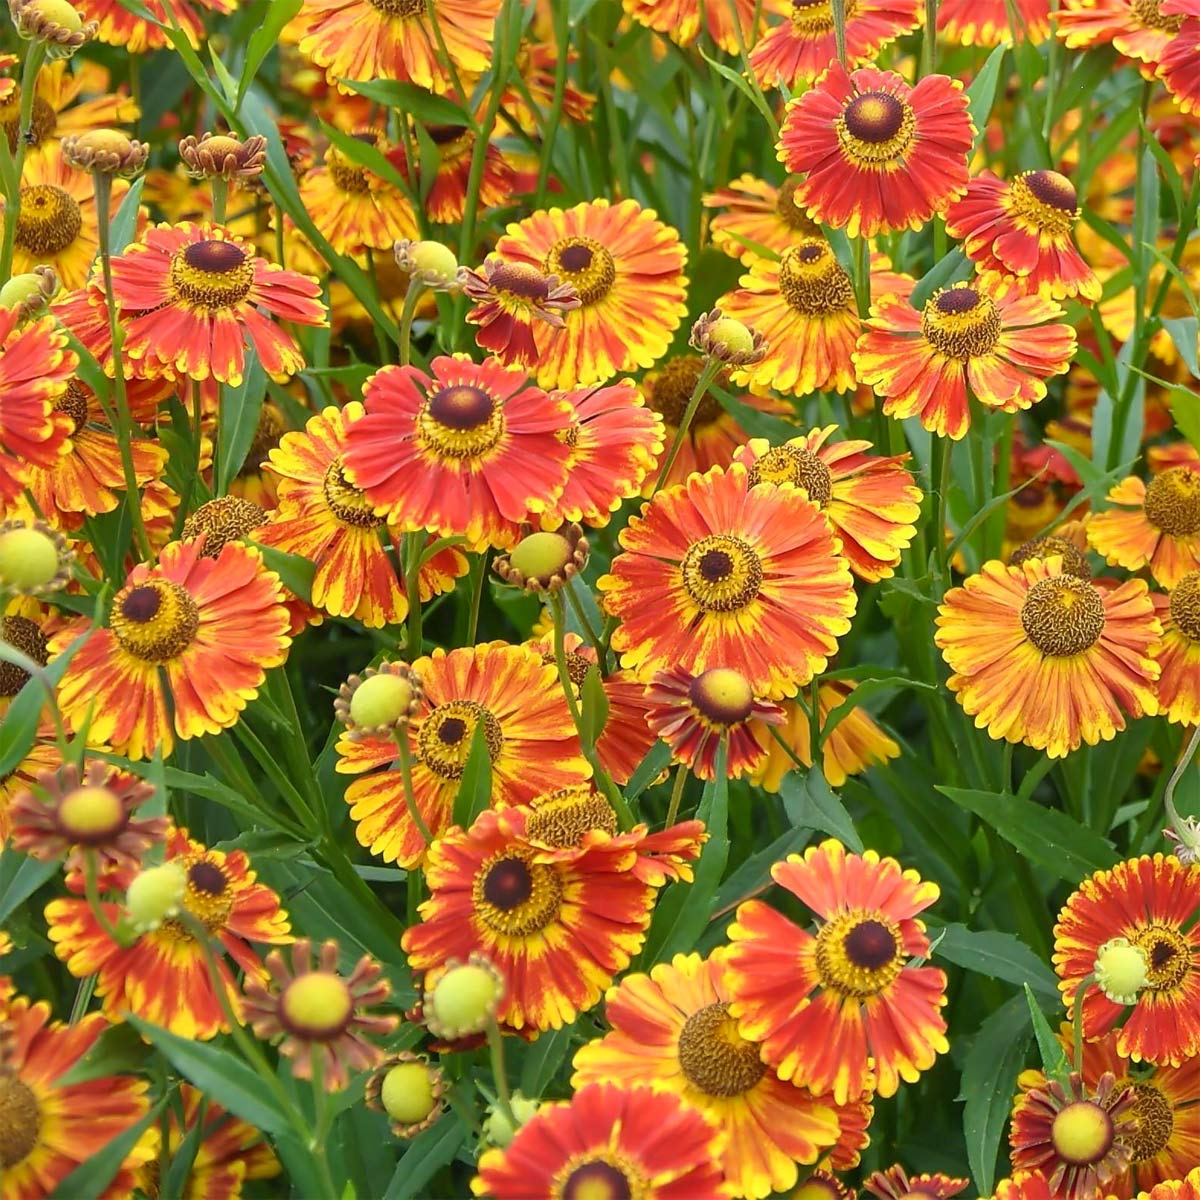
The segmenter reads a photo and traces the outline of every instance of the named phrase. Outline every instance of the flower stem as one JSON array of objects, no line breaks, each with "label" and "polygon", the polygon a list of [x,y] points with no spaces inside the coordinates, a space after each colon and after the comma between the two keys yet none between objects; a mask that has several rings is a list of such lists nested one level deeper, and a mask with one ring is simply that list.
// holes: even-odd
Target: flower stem
[{"label": "flower stem", "polygon": [[405,296],[399,329],[400,338],[399,345],[399,362],[401,366],[409,366],[411,359],[411,348],[412,328],[418,300],[425,286],[414,276],[409,283]]},{"label": "flower stem", "polygon": [[394,738],[397,744],[399,762],[406,808],[410,817],[427,847],[431,844],[434,839],[416,803],[412,781],[411,764],[411,751],[408,744],[407,727],[395,729]]},{"label": "flower stem", "polygon": [[11,174],[6,182],[3,242],[0,248],[0,279],[7,279],[11,276],[16,232],[19,218],[21,201],[21,181],[27,148],[26,134],[29,132],[36,89],[36,79],[46,57],[46,44],[36,40],[30,43],[27,56],[23,65],[15,158],[10,160]]},{"label": "flower stem", "polygon": [[505,1066],[502,1034],[494,1017],[490,1017],[487,1026],[487,1038],[499,1109],[511,1128],[517,1128],[517,1122],[512,1108],[510,1091]]},{"label": "flower stem", "polygon": [[1200,725],[1197,725],[1183,751],[1168,781],[1164,794],[1164,806],[1171,824],[1183,845],[1191,845],[1194,839],[1194,833],[1189,828],[1189,822],[1180,815],[1174,804],[1174,794],[1178,785],[1200,746]]},{"label": "flower stem", "polygon": [[701,400],[718,374],[721,365],[716,359],[708,359],[705,363],[685,410],[674,438],[660,469],[652,495],[656,494],[664,485],[679,454]]},{"label": "flower stem", "polygon": [[[420,533],[405,533],[402,538],[406,592],[408,601],[407,644],[406,651],[410,659],[421,656],[423,643],[420,585],[421,548],[424,538]],[[405,361],[407,342],[405,338],[401,343],[401,362]]]},{"label": "flower stem", "polygon": [[224,177],[216,176],[211,179],[212,214],[214,223],[223,224],[226,219],[228,192],[228,183]]},{"label": "flower stem", "polygon": [[688,768],[682,762],[676,770],[665,823],[666,828],[672,827],[676,822],[684,788],[688,774]]}]

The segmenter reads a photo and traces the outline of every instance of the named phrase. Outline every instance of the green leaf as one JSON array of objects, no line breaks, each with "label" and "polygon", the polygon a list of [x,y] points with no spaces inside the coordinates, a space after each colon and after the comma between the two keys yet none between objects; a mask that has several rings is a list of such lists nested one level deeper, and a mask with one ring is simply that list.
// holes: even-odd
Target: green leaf
[{"label": "green leaf", "polygon": [[479,814],[489,807],[491,800],[492,779],[491,762],[486,739],[486,724],[482,720],[476,724],[472,736],[470,749],[454,804],[454,822],[464,829],[468,828]]},{"label": "green leaf", "polygon": [[700,48],[699,53],[706,63],[722,77],[732,84],[747,97],[764,118],[771,133],[772,141],[776,138],[778,130],[776,119],[760,89],[742,74],[711,58]]},{"label": "green leaf", "polygon": [[131,1014],[126,1014],[126,1019],[169,1060],[176,1070],[198,1088],[235,1115],[268,1134],[277,1135],[285,1133],[290,1127],[287,1117],[265,1089],[263,1080],[235,1055],[212,1042],[201,1042],[181,1037]]},{"label": "green leaf", "polygon": [[383,1200],[413,1200],[418,1197],[431,1195],[426,1186],[437,1172],[452,1161],[466,1140],[467,1130],[461,1121],[445,1119],[437,1122],[414,1139],[400,1159]]},{"label": "green leaf", "polygon": [[1061,1044],[1051,1028],[1030,987],[1026,985],[1024,991],[1028,1009],[1044,1070],[1047,1077],[1066,1084],[1071,1072],[1071,1065]]},{"label": "green leaf", "polygon": [[412,185],[383,154],[377,147],[362,141],[322,121],[321,128],[331,143],[351,161],[364,168],[404,193],[412,191]]},{"label": "green leaf", "polygon": [[609,710],[608,701],[598,668],[594,664],[589,666],[580,692],[581,708],[581,737],[585,750],[590,751],[595,745],[607,722]]},{"label": "green leaf", "polygon": [[812,767],[803,778],[793,773],[785,776],[780,785],[780,794],[787,814],[793,825],[820,831],[836,838],[856,853],[863,853],[864,846],[847,811],[838,796],[830,787],[819,767]]},{"label": "green leaf", "polygon": [[110,228],[111,252],[114,255],[120,254],[132,241],[145,177],[141,176],[134,181],[113,215]]},{"label": "green leaf", "polygon": [[252,347],[247,351],[245,368],[241,385],[234,387],[223,385],[221,389],[218,431],[216,495],[225,496],[231,482],[242,467],[255,437],[265,398],[267,377]]},{"label": "green leaf", "polygon": [[969,275],[973,269],[973,265],[958,248],[951,250],[928,271],[917,284],[911,295],[910,302],[915,309],[920,310],[935,291]]},{"label": "green leaf", "polygon": [[656,741],[634,772],[624,790],[626,800],[632,802],[648,787],[654,783],[671,762],[671,750],[664,742]]},{"label": "green leaf", "polygon": [[991,1195],[994,1189],[997,1154],[1009,1117],[1019,1074],[1024,1064],[1029,1035],[1024,996],[1018,995],[990,1015],[975,1035],[963,1063],[960,1098],[964,1101],[963,1128],[970,1168],[980,1195]]},{"label": "green leaf", "polygon": [[435,95],[413,84],[390,80],[362,80],[340,79],[341,83],[376,103],[414,117],[426,124],[471,126],[472,122],[466,110],[444,97]]},{"label": "green leaf", "polygon": [[234,108],[239,108],[250,85],[254,80],[263,61],[278,42],[280,33],[286,24],[291,21],[300,10],[303,0],[270,0],[264,18],[249,40],[234,103]]},{"label": "green leaf", "polygon": [[1200,397],[1186,388],[1175,386],[1170,389],[1169,398],[1172,415],[1178,430],[1200,452]]},{"label": "green leaf", "polygon": [[136,1031],[126,1023],[108,1026],[82,1058],[76,1061],[67,1072],[55,1080],[56,1086],[67,1086],[103,1077],[137,1070],[153,1053]]},{"label": "green leaf", "polygon": [[1192,376],[1200,376],[1200,323],[1195,316],[1183,318],[1162,318],[1162,323]]},{"label": "green leaf", "polygon": [[944,926],[940,932],[936,955],[978,974],[1023,986],[1030,985],[1045,999],[1056,1002],[1059,996],[1056,975],[1027,945],[1011,933],[987,930],[975,931],[957,923]]},{"label": "green leaf", "polygon": [[976,131],[975,145],[977,150],[986,132],[988,120],[994,104],[1001,67],[1008,45],[1002,44],[993,49],[983,66],[975,76],[967,91],[969,112]]},{"label": "green leaf", "polygon": [[132,1151],[142,1136],[157,1120],[166,1103],[165,1096],[151,1107],[142,1119],[106,1144],[99,1153],[92,1154],[79,1166],[60,1182],[50,1195],[58,1200],[98,1200],[116,1175],[125,1159]]},{"label": "green leaf", "polygon": [[47,689],[53,691],[59,685],[73,657],[91,634],[90,629],[80,635],[44,668],[29,678],[9,706],[0,727],[0,779],[14,771],[28,753],[37,738],[37,732],[47,700]]},{"label": "green leaf", "polygon": [[1073,884],[1082,878],[1115,865],[1120,859],[1107,839],[1062,812],[1016,796],[938,786],[937,790],[965,809],[981,818],[1031,862],[1051,872],[1057,877]]},{"label": "green leaf", "polygon": [[312,585],[316,569],[315,564],[308,559],[282,551],[276,548],[255,543],[251,537],[247,540],[259,550],[267,567],[278,575],[287,589],[300,598],[306,601],[311,601]]},{"label": "green leaf", "polygon": [[521,1075],[520,1089],[526,1097],[537,1097],[542,1095],[556,1075],[560,1066],[570,1051],[574,1027],[567,1026],[559,1029],[542,1034],[530,1048],[524,1059]]},{"label": "green leaf", "polygon": [[716,898],[716,906],[718,910],[734,904],[755,891],[771,878],[770,873],[774,864],[803,849],[810,839],[812,830],[799,828],[785,831],[765,848],[750,856],[722,883]]},{"label": "green leaf", "polygon": [[935,685],[915,680],[906,675],[896,674],[863,679],[844,701],[829,711],[822,724],[820,735],[820,741],[823,746],[838,725],[857,708],[862,706],[865,700],[874,695],[885,694],[897,689],[928,691],[937,691]]},{"label": "green leaf", "polygon": [[59,872],[61,864],[56,860],[44,861],[32,858],[6,845],[0,853],[0,925],[53,876]]}]

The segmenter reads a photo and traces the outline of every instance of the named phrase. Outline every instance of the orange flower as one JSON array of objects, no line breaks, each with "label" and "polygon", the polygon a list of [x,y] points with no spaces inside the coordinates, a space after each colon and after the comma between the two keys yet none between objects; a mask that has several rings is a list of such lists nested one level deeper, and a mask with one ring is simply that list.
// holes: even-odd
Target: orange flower
[{"label": "orange flower", "polygon": [[[468,127],[459,125],[430,125],[425,128],[437,150],[436,171],[431,181],[416,172],[422,193],[428,183],[424,204],[426,214],[431,221],[441,224],[455,224],[461,221],[465,211],[476,136]],[[510,204],[516,187],[514,169],[497,146],[489,142],[484,152],[484,163],[476,204],[480,213]],[[391,159],[403,175],[408,176],[408,163],[401,152],[393,152]]]},{"label": "orange flower", "polygon": [[1010,20],[1009,0],[942,0],[938,7],[937,30],[947,40],[961,45],[994,47],[1004,42],[1015,42],[1026,38],[1034,44],[1042,43],[1050,32],[1050,0],[1012,0],[1020,21],[1014,30]]},{"label": "orange flower", "polygon": [[740,259],[747,268],[767,251],[777,257],[803,237],[821,236],[820,226],[809,218],[794,198],[800,179],[790,177],[778,188],[750,174],[744,174],[724,188],[702,197],[702,204],[707,208],[725,208],[729,211],[711,218],[709,231],[713,244],[727,254]]},{"label": "orange flower", "polygon": [[969,1187],[970,1179],[950,1177],[943,1174],[909,1176],[902,1166],[896,1165],[884,1171],[877,1171],[870,1175],[863,1185],[865,1191],[881,1200],[905,1200],[910,1197],[914,1200],[947,1200]]},{"label": "orange flower", "polygon": [[689,46],[704,32],[724,52],[737,55],[740,45],[753,44],[756,34],[754,27],[757,0],[623,0],[624,11],[635,21],[668,37],[679,46]]},{"label": "orange flower", "polygon": [[1200,52],[1200,7],[1195,0],[1164,0],[1160,7],[1160,13],[1167,19],[1184,17],[1178,29],[1160,55],[1158,75],[1183,114],[1190,115],[1200,110],[1200,75],[1195,70],[1195,63]]},{"label": "orange flower", "polygon": [[97,36],[100,41],[123,48],[130,55],[165,48],[170,45],[164,28],[181,28],[193,47],[198,47],[205,35],[203,17],[209,13],[229,14],[235,10],[237,0],[142,0],[153,17],[153,21],[135,14],[117,0],[73,0],[73,5],[85,20],[95,20],[100,24]]},{"label": "orange flower", "polygon": [[1161,672],[1157,692],[1160,712],[1171,722],[1192,726],[1200,724],[1200,568],[1183,576],[1167,597],[1157,593],[1153,596],[1163,627],[1163,638],[1154,654]]},{"label": "orange flower", "polygon": [[1068,48],[1077,49],[1109,44],[1122,54],[1136,61],[1145,78],[1152,79],[1172,39],[1181,29],[1184,19],[1177,8],[1173,14],[1164,12],[1163,0],[1067,0],[1057,14],[1057,32]]},{"label": "orange flower", "polygon": [[[59,703],[66,718],[80,728],[87,717],[90,744],[105,744],[132,758],[146,758],[158,747],[165,758],[172,752],[175,736],[188,739],[230,728],[264,682],[266,669],[280,665],[287,657],[289,619],[279,578],[264,568],[259,553],[237,541],[227,544],[216,559],[202,556],[203,539],[165,546],[157,566],[137,565],[114,600],[107,625],[94,631],[72,659],[59,689]],[[59,651],[90,626],[82,618],[55,636],[52,650]],[[168,694],[173,704],[173,718],[167,714]]]}]

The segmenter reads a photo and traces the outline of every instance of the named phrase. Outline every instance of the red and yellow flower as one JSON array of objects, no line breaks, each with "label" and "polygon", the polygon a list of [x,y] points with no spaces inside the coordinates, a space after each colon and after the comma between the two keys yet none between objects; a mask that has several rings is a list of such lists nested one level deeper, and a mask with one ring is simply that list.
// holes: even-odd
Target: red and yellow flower
[{"label": "red and yellow flower", "polygon": [[1200,470],[1186,464],[1163,470],[1148,483],[1135,476],[1126,478],[1108,493],[1107,500],[1116,507],[1094,514],[1089,521],[1087,531],[1089,544],[1112,564],[1133,572],[1147,566],[1155,582],[1168,589],[1176,587],[1184,576],[1200,568]]},{"label": "red and yellow flower", "polygon": [[863,1184],[864,1191],[881,1200],[947,1200],[965,1190],[970,1184],[970,1179],[947,1176],[943,1174],[923,1174],[910,1176],[901,1165],[894,1165],[887,1170],[873,1172]]},{"label": "red and yellow flower", "polygon": [[[279,578],[263,566],[259,552],[236,541],[226,545],[215,559],[202,556],[203,540],[166,545],[156,566],[137,565],[114,599],[107,625],[93,631],[72,659],[60,687],[58,700],[65,717],[79,729],[87,722],[89,742],[107,745],[132,758],[146,758],[157,749],[169,756],[175,740],[213,734],[236,723],[242,710],[258,693],[268,668],[280,665],[287,657],[289,619]],[[51,649],[57,652],[90,626],[81,618],[56,635]],[[167,713],[169,695],[174,714]]]},{"label": "red and yellow flower", "polygon": [[344,460],[347,477],[388,520],[401,529],[425,529],[443,536],[464,536],[473,545],[513,546],[530,515],[546,511],[563,491],[571,449],[565,437],[575,417],[569,402],[527,384],[524,371],[508,369],[494,357],[478,365],[463,357],[436,357],[430,365],[431,375],[411,366],[387,366],[368,379],[364,391],[366,415],[350,426]]},{"label": "red and yellow flower", "polygon": [[676,232],[631,198],[612,204],[601,198],[565,210],[550,208],[508,226],[495,251],[506,262],[527,264],[574,286],[582,305],[566,315],[562,330],[540,325],[533,330],[538,353],[536,379],[542,387],[566,389],[603,382],[620,372],[652,366],[666,351],[686,311],[684,270],[687,254]]},{"label": "red and yellow flower", "polygon": [[[424,209],[430,221],[440,224],[457,224],[463,218],[468,198],[476,135],[467,125],[426,125],[426,131],[437,152],[437,160],[433,178],[429,180],[424,200]],[[476,203],[479,213],[510,204],[517,188],[514,169],[498,146],[490,142],[484,148],[482,174],[479,181]],[[392,152],[392,160],[405,177],[409,176],[408,161],[401,152]],[[417,170],[420,189],[424,194],[427,181]]]},{"label": "red and yellow flower", "polygon": [[1154,655],[1161,671],[1157,692],[1160,712],[1171,722],[1192,726],[1200,724],[1200,568],[1183,576],[1167,596],[1157,593],[1153,596],[1163,628],[1163,637]]},{"label": "red and yellow flower", "polygon": [[625,1087],[648,1085],[656,1091],[674,1094],[727,1133],[718,1161],[733,1196],[754,1200],[796,1185],[799,1164],[813,1164],[839,1134],[836,1111],[799,1084],[781,1080],[762,1059],[759,1045],[743,1037],[729,1011],[730,994],[724,978],[729,950],[720,947],[705,960],[698,954],[676,955],[670,963],[659,963],[647,974],[629,975],[606,995],[605,1017],[612,1030],[576,1051],[572,1087],[604,1082]]},{"label": "red and yellow flower", "polygon": [[679,46],[690,46],[703,32],[724,52],[737,55],[740,46],[752,44],[755,39],[756,0],[623,0],[624,11],[636,22],[668,37]]},{"label": "red and yellow flower", "polygon": [[1066,372],[1076,349],[1076,335],[1069,325],[1054,322],[1064,314],[1058,304],[1035,295],[1025,296],[1011,279],[992,282],[982,279],[937,290],[919,311],[901,296],[887,295],[873,305],[866,332],[860,337],[853,357],[859,379],[884,399],[884,413],[898,419],[917,416],[926,430],[959,441],[967,432],[970,420],[968,389],[982,404],[1008,412],[1026,409],[1046,396],[1046,378]]},{"label": "red and yellow flower", "polygon": [[[116,1020],[127,1011],[188,1039],[207,1039],[228,1028],[201,946],[187,926],[172,916],[128,945],[118,944],[100,923],[88,900],[69,896],[51,901],[45,911],[49,937],[57,955],[77,979],[96,974],[96,993],[103,1001],[105,1013]],[[261,978],[264,967],[249,943],[285,944],[292,941],[289,922],[276,893],[257,881],[245,852],[212,850],[189,838],[186,829],[177,829],[167,839],[166,862],[176,862],[187,878],[180,906],[192,920],[203,926],[210,940],[225,950],[238,969]],[[228,964],[219,957],[216,966],[233,1013],[240,1014],[242,1004]],[[121,906],[105,900],[100,906],[111,926],[117,921]],[[126,870],[113,875],[114,886],[127,887],[137,872]],[[77,877],[72,877],[73,890],[82,890]]]},{"label": "red and yellow flower", "polygon": [[744,174],[721,189],[701,197],[705,208],[723,208],[727,210],[709,221],[709,232],[713,245],[732,257],[739,258],[747,268],[759,258],[768,257],[764,250],[777,257],[802,238],[820,236],[820,228],[795,201],[795,191],[801,180],[791,176],[777,187],[751,174]]},{"label": "red and yellow flower", "polygon": [[718,1161],[724,1134],[705,1120],[701,1113],[672,1094],[641,1087],[629,1089],[597,1083],[580,1089],[569,1102],[544,1105],[518,1132],[508,1148],[487,1150],[479,1162],[479,1173],[472,1182],[473,1194],[499,1200],[527,1200],[531,1194],[562,1200],[582,1200],[586,1197],[637,1196],[639,1200],[721,1200],[728,1195]]},{"label": "red and yellow flower", "polygon": [[1060,758],[1084,743],[1091,745],[1111,739],[1125,727],[1124,712],[1136,717],[1157,713],[1154,683],[1160,672],[1151,655],[1162,631],[1145,584],[1137,579],[1105,587],[1065,571],[1062,556],[1030,559],[1015,567],[992,561],[948,594],[939,609],[935,640],[953,673],[947,684],[967,713],[994,738],[1023,743]]},{"label": "red and yellow flower", "polygon": [[760,1043],[763,1056],[784,1079],[801,1078],[815,1093],[831,1092],[838,1105],[861,1095],[870,1087],[873,1066],[879,1096],[894,1096],[902,1080],[913,1083],[948,1047],[941,1010],[946,1002],[946,976],[938,968],[911,965],[910,958],[928,958],[931,946],[917,915],[936,901],[940,890],[889,858],[881,859],[874,851],[849,855],[839,841],[829,840],[772,867],[772,878],[808,906],[821,920],[815,936],[757,899],[743,902],[728,932],[731,943],[727,983],[741,1034]]},{"label": "red and yellow flower", "polygon": [[203,16],[212,13],[227,14],[234,11],[237,0],[144,0],[144,6],[154,19],[150,20],[136,14],[117,0],[75,0],[74,6],[85,20],[95,20],[100,24],[96,37],[102,42],[123,48],[129,54],[139,54],[168,47],[170,43],[165,30],[173,27],[183,30],[193,47],[198,47],[205,35]]},{"label": "red and yellow flower", "polygon": [[637,850],[620,843],[603,842],[567,856],[539,848],[517,834],[504,818],[504,810],[485,810],[466,831],[454,827],[430,846],[424,874],[431,896],[418,907],[422,922],[407,929],[401,941],[413,970],[432,971],[480,952],[494,965],[506,983],[495,1019],[517,1030],[559,1029],[596,1004],[615,975],[626,968],[642,946],[656,892],[633,871]]},{"label": "red and yellow flower", "polygon": [[1195,0],[1164,0],[1159,11],[1164,18],[1183,18],[1178,30],[1161,53],[1158,74],[1182,114],[1191,115],[1200,109],[1200,77],[1195,70],[1195,63],[1200,52],[1200,7]]},{"label": "red and yellow flower", "polygon": [[1177,12],[1164,12],[1164,0],[1067,0],[1056,15],[1057,32],[1068,48],[1075,49],[1111,44],[1117,51],[1135,61],[1146,78],[1152,79],[1173,37],[1180,31],[1184,18]]},{"label": "red and yellow flower", "polygon": [[1012,0],[1012,6],[1019,18],[1017,27],[1013,29],[1008,0],[945,0],[938,6],[937,25],[939,36],[959,45],[993,47],[1005,42],[1029,39],[1034,45],[1045,41],[1050,32],[1050,0]]},{"label": "red and yellow flower", "polygon": [[823,669],[842,635],[848,631],[855,606],[852,578],[837,542],[816,506],[794,486],[750,485],[745,466],[736,463],[725,472],[718,468],[657,494],[618,536],[622,551],[612,561],[611,572],[598,581],[606,611],[622,621],[611,641],[624,666],[646,677],[673,665],[696,672],[719,666],[741,671],[756,694],[773,700],[791,694]]},{"label": "red and yellow flower", "polygon": [[789,172],[806,176],[795,197],[814,221],[846,230],[848,236],[872,237],[878,233],[909,228],[917,230],[967,189],[968,159],[976,135],[961,82],[941,75],[926,75],[912,88],[896,73],[866,67],[849,73],[835,62],[814,87],[789,104],[776,151]]}]

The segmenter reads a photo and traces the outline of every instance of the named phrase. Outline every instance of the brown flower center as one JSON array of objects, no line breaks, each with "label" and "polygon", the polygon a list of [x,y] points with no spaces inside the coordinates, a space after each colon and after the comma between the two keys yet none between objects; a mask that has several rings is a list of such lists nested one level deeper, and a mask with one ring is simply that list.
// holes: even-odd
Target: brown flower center
[{"label": "brown flower center", "polygon": [[533,811],[526,820],[526,833],[529,838],[557,848],[568,848],[578,846],[588,832],[599,830],[614,836],[618,830],[616,815],[607,799],[586,785],[559,789],[533,801]]},{"label": "brown flower center", "polygon": [[190,593],[180,584],[164,579],[154,579],[125,589],[115,598],[110,619],[112,632],[123,649],[143,661],[162,664],[179,655],[191,644],[199,623],[198,609]]},{"label": "brown flower center", "polygon": [[714,1003],[701,1008],[689,1017],[679,1035],[678,1054],[681,1070],[692,1085],[709,1096],[729,1098],[743,1095],[754,1087],[767,1071],[760,1058],[758,1046],[742,1037],[725,1003]]},{"label": "brown flower center", "polygon": [[199,310],[211,312],[232,308],[244,301],[252,290],[254,279],[254,263],[243,247],[218,238],[188,244],[172,256],[169,278],[176,297]]},{"label": "brown flower center", "polygon": [[1021,624],[1030,642],[1045,655],[1053,657],[1067,657],[1084,652],[1096,643],[1104,630],[1106,618],[1102,599],[1098,591],[1089,581],[1070,574],[1066,574],[1038,581],[1030,588],[1020,611]]},{"label": "brown flower center", "polygon": [[529,263],[504,263],[494,268],[490,277],[490,285],[495,291],[527,305],[531,303],[542,303],[547,299],[549,291],[548,278],[544,273]]},{"label": "brown flower center", "polygon": [[[29,133],[25,143],[31,147],[36,147],[54,134],[57,127],[57,112],[42,96],[35,96],[32,107]],[[20,96],[20,89],[18,86],[11,94],[8,102],[0,108],[0,121],[12,152],[16,151],[20,134],[19,124]]]},{"label": "brown flower center", "polygon": [[339,455],[327,468],[323,483],[324,498],[332,514],[343,523],[360,528],[372,528],[383,524],[384,518],[375,515],[373,505],[366,497],[365,493],[346,478],[342,460]]},{"label": "brown flower center", "polygon": [[[593,664],[591,660],[575,651],[567,651],[565,654],[567,673],[570,680],[576,687],[581,687],[585,680],[588,670]],[[556,663],[556,656],[552,651],[542,655],[542,665],[552,665]]]},{"label": "brown flower center", "polygon": [[1170,537],[1185,538],[1200,533],[1200,472],[1185,465],[1166,470],[1154,478],[1147,488],[1144,508],[1147,519],[1157,528]]},{"label": "brown flower center", "polygon": [[1130,936],[1130,941],[1142,950],[1147,960],[1148,987],[1155,991],[1171,991],[1179,987],[1192,971],[1192,947],[1177,929],[1161,924],[1150,924]]},{"label": "brown flower center", "polygon": [[503,749],[504,737],[501,725],[492,713],[475,701],[455,700],[436,707],[422,722],[418,735],[418,756],[425,766],[443,780],[454,781],[462,778],[476,727],[481,720],[484,725],[484,736],[490,760],[494,763]]},{"label": "brown flower center", "polygon": [[842,995],[862,1000],[878,994],[891,985],[902,969],[904,961],[900,930],[879,913],[858,911],[843,912],[824,925],[818,933],[815,957],[817,971],[823,986]]},{"label": "brown flower center", "polygon": [[349,159],[341,150],[331,145],[327,150],[325,156],[325,165],[336,187],[344,193],[355,195],[366,195],[371,189],[371,183],[365,168]]},{"label": "brown flower center", "polygon": [[206,534],[202,557],[216,559],[227,544],[240,539],[267,523],[267,513],[261,506],[241,498],[225,496],[209,501],[197,508],[185,521],[181,537],[186,540]]},{"label": "brown flower center", "polygon": [[882,170],[885,165],[901,160],[914,139],[916,122],[912,107],[904,100],[890,92],[874,91],[860,94],[850,101],[836,120],[835,127],[844,157],[856,167]]},{"label": "brown flower center", "polygon": [[[776,213],[789,228],[800,232],[807,236],[820,236],[820,228],[795,201],[795,194],[800,181],[793,177],[785,181],[779,189],[776,199]],[[828,0],[818,0],[816,7],[828,8]]]},{"label": "brown flower center", "polygon": [[9,1169],[24,1161],[37,1145],[41,1124],[41,1115],[36,1096],[28,1086],[12,1073],[0,1074],[0,1167]]},{"label": "brown flower center", "polygon": [[1170,594],[1169,609],[1171,618],[1177,629],[1185,636],[1194,642],[1200,643],[1200,569],[1185,575]]},{"label": "brown flower center", "polygon": [[761,560],[749,543],[736,535],[714,534],[701,539],[690,546],[681,564],[682,584],[693,602],[704,612],[733,612],[744,608],[758,596],[764,576]]},{"label": "brown flower center", "polygon": [[419,18],[426,13],[426,6],[423,0],[369,0],[370,4],[378,11],[386,16],[399,19]]},{"label": "brown flower center", "polygon": [[615,262],[610,252],[595,239],[583,235],[559,240],[552,247],[543,265],[545,273],[555,275],[574,286],[584,307],[595,304],[611,291],[616,278]]},{"label": "brown flower center", "polygon": [[239,477],[252,473],[260,469],[267,458],[270,451],[278,445],[285,427],[282,415],[274,405],[269,403],[262,406],[256,430],[244,463],[239,473]]},{"label": "brown flower center", "polygon": [[779,290],[791,308],[800,313],[813,316],[828,315],[854,308],[853,285],[849,275],[838,262],[828,244],[821,238],[808,238],[784,251],[779,263]]},{"label": "brown flower center", "polygon": [[1069,234],[1078,215],[1077,194],[1069,179],[1053,169],[1022,173],[1013,180],[1007,204],[1016,216],[1022,217],[1036,229],[1060,238]]},{"label": "brown flower center", "polygon": [[1182,14],[1163,15],[1159,0],[1132,0],[1131,6],[1132,16],[1146,28],[1160,30],[1174,34],[1181,30],[1184,19]]},{"label": "brown flower center", "polygon": [[1161,1090],[1150,1083],[1134,1083],[1134,1102],[1133,1111],[1135,1130],[1127,1139],[1131,1149],[1134,1163],[1150,1161],[1168,1146],[1174,1129],[1174,1108],[1171,1102]]},{"label": "brown flower center", "polygon": [[473,883],[473,909],[488,927],[497,933],[515,937],[527,936],[546,928],[558,915],[562,900],[562,884],[557,867],[552,864],[541,864],[528,861],[528,852],[506,850],[484,863]]},{"label": "brown flower center", "polygon": [[73,378],[69,381],[66,391],[54,404],[54,410],[68,416],[72,424],[71,435],[75,434],[87,423],[89,414],[87,396],[80,382]]},{"label": "brown flower center", "polygon": [[805,447],[789,444],[785,444],[769,450],[753,463],[749,473],[749,482],[751,486],[764,482],[779,484],[789,483],[804,489],[810,499],[822,507],[830,500],[832,492],[832,477],[829,469],[819,456]]},{"label": "brown flower center", "polygon": [[[0,618],[0,640],[11,646],[42,666],[48,663],[48,644],[43,630],[33,621],[22,616],[12,615]],[[0,660],[0,699],[16,696],[29,678],[29,674],[23,669],[5,660]]]},{"label": "brown flower center", "polygon": [[922,332],[931,345],[945,357],[965,362],[971,358],[986,356],[992,352],[999,340],[1002,328],[1000,316],[993,302],[968,285],[960,284],[937,291],[924,307],[922,317]]},{"label": "brown flower center", "polygon": [[[187,882],[182,901],[183,908],[211,934],[223,929],[233,908],[234,898],[227,873],[223,867],[204,854],[191,854],[176,860],[186,873]],[[190,940],[192,935],[182,923],[174,919],[167,919],[159,928],[179,940]]]},{"label": "brown flower center", "polygon": [[[1052,535],[1027,540],[1013,552],[1010,559],[1011,565],[1019,565],[1027,561],[1044,559],[1056,556],[1062,557],[1064,572],[1085,579],[1090,578],[1091,568],[1086,556],[1075,544],[1065,539]],[[1040,504],[1041,496],[1036,500]]]},{"label": "brown flower center", "polygon": [[[704,367],[704,362],[699,356],[683,355],[668,359],[659,369],[648,392],[647,399],[652,408],[661,414],[666,424],[677,429]],[[712,424],[721,417],[723,410],[718,400],[710,390],[699,401],[690,430],[696,430]],[[728,375],[721,371],[715,380],[718,386],[725,388],[729,386]]]},{"label": "brown flower center", "polygon": [[454,385],[437,390],[423,405],[417,417],[417,438],[425,449],[437,460],[456,460],[479,459],[493,449],[505,434],[504,411],[487,391],[470,385]]},{"label": "brown flower center", "polygon": [[15,237],[16,244],[34,257],[43,258],[58,254],[72,245],[82,230],[82,214],[78,203],[62,188],[47,183],[22,188]]},{"label": "brown flower center", "polygon": [[612,1162],[605,1158],[589,1158],[579,1162],[572,1161],[557,1191],[551,1193],[555,1200],[642,1200],[647,1194],[643,1180],[626,1164]]}]

